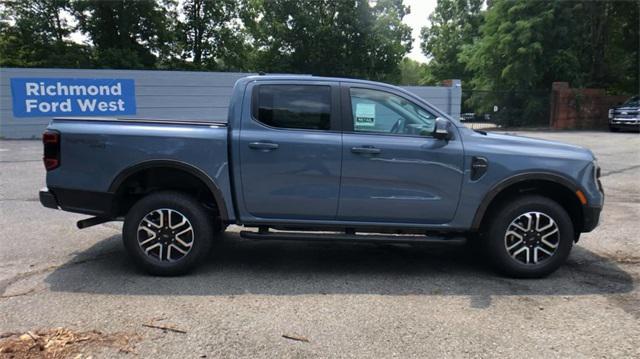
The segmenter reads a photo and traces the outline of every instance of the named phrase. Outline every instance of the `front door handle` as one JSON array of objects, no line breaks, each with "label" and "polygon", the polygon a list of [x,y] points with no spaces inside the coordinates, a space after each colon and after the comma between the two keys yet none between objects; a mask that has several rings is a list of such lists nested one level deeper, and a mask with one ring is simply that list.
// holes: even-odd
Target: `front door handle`
[{"label": "front door handle", "polygon": [[270,151],[275,150],[279,148],[279,145],[275,143],[269,142],[250,142],[248,146],[252,149],[264,151]]},{"label": "front door handle", "polygon": [[351,150],[352,153],[361,154],[377,154],[381,153],[381,149],[371,146],[363,146],[361,147],[352,147]]}]

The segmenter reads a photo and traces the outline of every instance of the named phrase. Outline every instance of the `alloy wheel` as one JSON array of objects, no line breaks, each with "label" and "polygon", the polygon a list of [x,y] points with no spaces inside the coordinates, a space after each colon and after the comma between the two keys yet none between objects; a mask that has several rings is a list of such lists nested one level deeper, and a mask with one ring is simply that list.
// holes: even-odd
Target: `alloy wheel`
[{"label": "alloy wheel", "polygon": [[146,255],[157,260],[165,262],[173,262],[179,260],[185,256],[191,251],[194,240],[194,230],[189,220],[181,212],[171,209],[163,208],[149,212],[139,223],[137,233],[137,237],[138,245]]},{"label": "alloy wheel", "polygon": [[539,212],[528,212],[520,215],[511,222],[507,228],[504,238],[505,247],[509,255],[515,260],[523,264],[539,264],[551,258],[557,251],[560,239],[560,235],[559,228],[555,221],[549,215]]}]

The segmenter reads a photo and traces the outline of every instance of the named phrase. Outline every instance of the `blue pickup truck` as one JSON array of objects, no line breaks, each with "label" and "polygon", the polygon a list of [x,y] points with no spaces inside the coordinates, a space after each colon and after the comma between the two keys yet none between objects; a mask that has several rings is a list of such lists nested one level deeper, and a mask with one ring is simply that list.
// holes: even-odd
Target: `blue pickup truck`
[{"label": "blue pickup truck", "polygon": [[233,90],[227,122],[175,121],[147,119],[71,118],[53,119],[43,136],[47,187],[40,192],[40,201],[44,206],[93,216],[77,223],[82,228],[112,220],[123,220],[123,243],[135,262],[153,275],[173,275],[185,273],[205,258],[216,239],[230,224],[245,226],[240,236],[256,240],[279,239],[412,243],[466,241],[475,250],[486,252],[500,271],[514,277],[544,277],[559,268],[582,233],[596,228],[604,200],[598,164],[590,151],[577,146],[522,137],[473,131],[408,91],[389,85],[360,80],[306,76],[249,76],[238,81]]}]

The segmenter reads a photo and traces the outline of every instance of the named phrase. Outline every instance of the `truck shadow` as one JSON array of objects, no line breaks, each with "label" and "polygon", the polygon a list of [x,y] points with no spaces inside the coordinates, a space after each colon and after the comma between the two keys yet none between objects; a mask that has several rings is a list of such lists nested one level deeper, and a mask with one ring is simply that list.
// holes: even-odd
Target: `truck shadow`
[{"label": "truck shadow", "polygon": [[226,234],[210,256],[209,261],[187,276],[166,278],[149,276],[134,267],[124,251],[120,236],[113,236],[76,255],[73,260],[55,269],[45,280],[51,291],[130,295],[175,295],[220,296],[249,294],[268,295],[339,294],[418,295],[456,295],[471,296],[471,306],[488,307],[492,296],[621,294],[631,292],[634,287],[633,278],[615,263],[577,245],[567,264],[548,278],[540,280],[519,280],[500,277],[484,264],[485,258],[464,248],[338,243],[311,243],[284,241],[249,241],[240,239],[236,233]]}]

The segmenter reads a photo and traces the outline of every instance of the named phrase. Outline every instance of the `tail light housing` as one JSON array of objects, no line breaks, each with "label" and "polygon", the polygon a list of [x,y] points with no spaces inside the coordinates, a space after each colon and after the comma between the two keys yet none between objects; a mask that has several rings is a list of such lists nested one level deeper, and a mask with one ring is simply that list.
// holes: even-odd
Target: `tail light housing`
[{"label": "tail light housing", "polygon": [[43,159],[44,165],[47,171],[50,171],[60,166],[60,132],[52,130],[48,130],[43,133],[42,140],[44,148],[44,154]]}]

